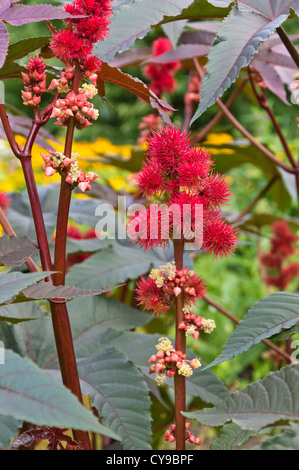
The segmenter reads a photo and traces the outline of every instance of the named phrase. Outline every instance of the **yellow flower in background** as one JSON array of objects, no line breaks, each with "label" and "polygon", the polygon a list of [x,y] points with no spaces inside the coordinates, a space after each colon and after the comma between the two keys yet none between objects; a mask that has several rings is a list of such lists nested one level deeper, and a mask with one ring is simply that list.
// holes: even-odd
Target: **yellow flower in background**
[{"label": "yellow flower in background", "polygon": [[235,152],[234,150],[230,149],[217,149],[217,146],[233,143],[234,139],[230,134],[226,133],[211,133],[209,134],[208,134],[203,146],[208,150],[212,148],[213,150],[213,154],[221,153],[228,154],[234,154]]},{"label": "yellow flower in background", "polygon": [[[131,190],[131,186],[127,180],[130,172],[118,168],[114,166],[102,163],[101,159],[106,156],[118,156],[128,160],[131,156],[133,146],[127,145],[120,146],[112,144],[107,138],[99,137],[93,142],[82,141],[73,143],[73,152],[78,154],[78,161],[81,168],[85,171],[93,171],[100,175],[100,183],[109,185],[117,191],[126,190]],[[25,184],[20,163],[13,155],[6,140],[0,138],[0,191],[8,192],[13,191],[17,191],[25,189]],[[41,154],[48,151],[36,144],[34,144],[32,152],[32,163],[37,184],[40,185],[44,184],[48,185],[54,183],[59,182],[60,178],[58,173],[48,178],[42,169],[43,161]],[[64,141],[57,142],[49,141],[49,143],[57,152],[63,152],[64,148]],[[16,136],[16,142],[23,148],[26,139],[22,136]]]}]

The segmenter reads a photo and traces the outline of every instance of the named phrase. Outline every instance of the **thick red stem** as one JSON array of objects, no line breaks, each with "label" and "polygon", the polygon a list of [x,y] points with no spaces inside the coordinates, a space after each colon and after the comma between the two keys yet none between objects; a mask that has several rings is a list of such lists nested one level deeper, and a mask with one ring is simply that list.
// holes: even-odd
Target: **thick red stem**
[{"label": "thick red stem", "polygon": [[[175,411],[176,433],[176,450],[185,450],[185,438],[186,432],[185,425],[186,421],[181,412],[186,411],[186,378],[181,375],[177,374],[174,376],[175,392]],[[186,352],[186,338],[184,329],[179,329],[178,326],[184,319],[183,306],[183,292],[176,299],[176,329],[175,348],[185,354]],[[173,240],[174,250],[174,256],[176,269],[180,270],[184,268],[183,264],[184,242],[180,238],[179,240]]]}]

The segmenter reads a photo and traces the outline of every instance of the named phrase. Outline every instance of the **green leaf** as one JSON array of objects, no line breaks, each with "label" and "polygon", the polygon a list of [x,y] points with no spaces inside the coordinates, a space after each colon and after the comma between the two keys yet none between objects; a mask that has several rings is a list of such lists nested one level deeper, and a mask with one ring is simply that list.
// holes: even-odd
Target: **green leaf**
[{"label": "green leaf", "polygon": [[1,447],[5,449],[9,449],[11,444],[12,439],[14,439],[18,432],[18,430],[21,425],[21,423],[17,421],[17,420],[10,416],[8,416],[0,415],[0,447]]},{"label": "green leaf", "polygon": [[232,169],[247,163],[250,163],[261,168],[269,176],[279,175],[276,165],[257,149],[246,140],[239,140],[232,141],[226,144],[216,145],[209,141],[207,141],[204,145],[206,149],[212,152],[215,150],[213,157],[215,160],[215,170],[221,173],[225,173]]},{"label": "green leaf", "polygon": [[243,429],[257,432],[266,426],[282,420],[299,421],[299,402],[298,398],[299,376],[299,365],[288,366],[248,386],[244,389],[236,392],[219,404],[212,408],[207,408],[196,412],[183,413],[188,419],[197,419],[200,423],[212,426],[217,426],[222,425],[228,421],[232,421]]},{"label": "green leaf", "polygon": [[210,448],[212,450],[230,450],[236,446],[240,446],[246,443],[248,440],[254,433],[251,431],[242,430],[237,424],[231,423],[224,426],[221,430],[218,438],[211,443]]},{"label": "green leaf", "polygon": [[[120,302],[115,299],[104,296],[93,296],[95,297],[83,298],[77,298],[68,304],[68,309],[70,316],[72,319],[72,328],[74,332],[81,330],[84,331],[85,327],[99,328],[103,329],[108,328],[113,328],[119,330],[127,330],[138,327],[142,327],[152,320],[152,316],[130,307],[125,304]],[[84,316],[81,315],[84,310]]]},{"label": "green leaf", "polygon": [[29,257],[35,254],[38,250],[38,245],[26,236],[17,237],[17,236],[6,235],[0,238],[0,264],[5,266],[18,267],[24,265],[24,258]]},{"label": "green leaf", "polygon": [[95,406],[99,413],[102,422],[110,428],[118,435],[122,438],[122,445],[125,450],[150,450],[151,434],[151,424],[150,407],[151,405],[147,388],[142,376],[133,364],[119,351],[113,348],[109,348],[89,358],[79,361],[78,368],[82,384],[83,393],[91,396],[92,405]]},{"label": "green leaf", "polygon": [[260,44],[268,38],[275,30],[279,26],[287,19],[290,8],[298,9],[299,5],[298,0],[283,0],[273,5],[273,2],[269,0],[251,0],[247,1],[239,0],[233,8],[231,12],[218,29],[217,36],[208,56],[207,71],[204,78],[202,88],[202,97],[198,108],[192,120],[192,123],[225,92],[237,78],[240,70],[249,64],[254,54],[258,51]]},{"label": "green leaf", "polygon": [[96,44],[95,51],[96,55],[104,61],[108,62],[112,60],[116,53],[122,52],[131,47],[134,43],[136,39],[141,39],[145,37],[153,26],[161,22],[166,15],[171,17],[179,15],[183,9],[189,6],[193,2],[190,0],[163,0],[163,3],[159,0],[136,0],[120,7],[111,17],[110,36],[103,41]]},{"label": "green leaf", "polygon": [[181,21],[176,21],[162,25],[162,28],[164,32],[167,36],[171,42],[173,48],[176,48],[177,44],[182,33],[187,23],[187,20],[179,20]]},{"label": "green leaf", "polygon": [[27,38],[14,43],[9,46],[8,51],[6,58],[6,63],[13,61],[18,60],[26,56],[31,52],[43,47],[48,44],[50,40],[49,36],[45,37]]},{"label": "green leaf", "polygon": [[2,68],[0,68],[0,80],[2,80],[10,78],[16,78],[21,76],[21,71],[23,71],[23,67],[22,67],[18,64],[15,62],[9,62],[7,65],[6,62]]},{"label": "green leaf", "polygon": [[80,285],[81,288],[87,288],[91,289],[104,287],[108,285],[116,285],[125,282],[130,279],[135,279],[149,271],[153,263],[161,264],[161,259],[160,261],[152,255],[145,253],[139,249],[123,246],[118,247],[114,246],[106,249],[105,251],[96,253],[82,263],[73,266],[66,278],[66,282],[70,285]]},{"label": "green leaf", "polygon": [[260,445],[258,449],[255,448],[254,450],[299,450],[299,425],[292,422],[292,429],[287,430],[283,433],[279,435],[271,437],[266,440]]},{"label": "green leaf", "polygon": [[289,190],[289,186],[282,176],[282,173],[277,169],[276,165],[257,149],[246,140],[237,140],[221,145],[213,145],[212,142],[207,141],[204,145],[207,150],[212,152],[215,163],[214,169],[222,174],[226,173],[232,169],[248,163],[261,168],[265,175],[269,180],[275,176],[277,177],[269,192],[269,193],[280,209],[285,211],[289,207],[291,200]]},{"label": "green leaf", "polygon": [[64,427],[86,431],[90,430],[99,433],[118,439],[115,433],[100,424],[95,416],[88,410],[81,405],[77,399],[68,389],[57,383],[44,372],[40,369],[30,360],[19,356],[10,350],[5,350],[5,364],[1,365],[0,370],[0,413],[6,416],[11,416],[15,418],[42,426],[46,426]]},{"label": "green leaf", "polygon": [[1,306],[0,313],[0,322],[4,321],[15,325],[16,324],[20,323],[44,318],[45,313],[40,308],[37,303],[32,303],[29,307],[27,306],[16,304]]},{"label": "green leaf", "polygon": [[[213,2],[210,0],[195,0],[189,7],[185,8],[181,14],[176,17],[176,20],[187,19],[201,19],[222,18],[228,15],[230,8],[226,7],[227,8],[222,8],[221,2]],[[167,23],[165,22],[173,21],[173,19],[166,17],[162,23]],[[227,2],[227,6],[230,2]]]},{"label": "green leaf", "polygon": [[12,272],[0,274],[0,304],[12,302],[17,294],[24,290],[26,287],[30,286],[34,283],[40,281],[52,273],[50,272],[38,272],[34,273],[24,274],[20,272]]},{"label": "green leaf", "polygon": [[295,325],[299,320],[299,294],[295,294],[286,292],[278,292],[264,298],[256,303],[248,312],[240,322],[233,333],[228,340],[220,355],[211,363],[206,367],[212,367],[226,361],[231,359],[237,355],[249,349],[266,338],[268,338],[278,333],[283,329],[288,329]]}]

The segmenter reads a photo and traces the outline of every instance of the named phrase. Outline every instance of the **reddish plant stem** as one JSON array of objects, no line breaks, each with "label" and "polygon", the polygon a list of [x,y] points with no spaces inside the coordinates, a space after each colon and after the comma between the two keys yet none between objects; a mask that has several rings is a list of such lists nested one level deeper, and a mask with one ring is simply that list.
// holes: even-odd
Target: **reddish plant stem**
[{"label": "reddish plant stem", "polygon": [[16,157],[19,158],[22,156],[22,152],[14,137],[5,109],[3,104],[0,99],[0,116],[3,127],[4,130],[8,141],[10,145],[11,149]]},{"label": "reddish plant stem", "polygon": [[297,166],[294,158],[286,140],[280,127],[268,103],[264,90],[262,91],[262,95],[259,94],[256,88],[255,84],[250,67],[248,67],[249,76],[251,87],[258,102],[262,108],[266,111],[268,115],[271,120],[275,130],[279,138],[287,156],[291,164],[294,168]]},{"label": "reddish plant stem", "polygon": [[[60,366],[64,383],[78,398],[83,403],[82,396],[77,366],[70,323],[67,308],[65,300],[64,302],[54,304],[52,311],[52,315],[55,323],[54,329]],[[62,176],[57,219],[54,262],[54,270],[57,271],[54,275],[54,285],[65,285],[66,263],[66,252],[67,232],[72,190],[71,186],[64,180],[66,175]],[[64,155],[70,158],[72,154],[72,149],[75,126],[75,118],[71,118],[68,124],[64,151]],[[76,431],[74,434],[75,440],[79,441],[85,450],[91,450],[91,445],[89,436],[87,432]],[[81,79],[81,73],[78,65],[75,71],[73,89],[77,94]],[[64,351],[68,351],[67,355]]]},{"label": "reddish plant stem", "polygon": [[[66,182],[65,179],[66,175],[63,175],[61,182],[57,221],[56,236],[55,247],[54,268],[57,273],[54,277],[54,285],[62,285],[65,283],[66,263],[66,254],[67,232],[72,190],[71,185]],[[68,124],[65,143],[64,154],[66,157],[71,158],[75,126],[75,118],[71,117]],[[73,91],[77,94],[79,89],[81,78],[81,71],[79,66],[77,65],[75,69],[75,72],[73,84]]]},{"label": "reddish plant stem", "polygon": [[[75,356],[71,330],[66,303],[57,303],[53,301],[50,302],[52,321],[55,340],[57,352],[63,383],[74,394],[75,394],[81,403],[83,402]],[[31,157],[22,157],[21,161],[30,201],[40,252],[41,259],[43,270],[48,271],[52,271],[52,265],[42,211],[33,172],[31,161]],[[74,431],[74,436],[75,440],[79,441],[86,450],[90,449],[90,444],[88,432]]]},{"label": "reddish plant stem", "polygon": [[[224,115],[223,111],[219,111],[211,120],[205,127],[205,128],[193,137],[192,141],[192,145],[194,145],[203,140],[206,136],[212,129],[220,120]],[[227,108],[231,108],[230,107],[234,102],[241,92],[248,80],[248,77],[245,77],[241,83],[232,94],[228,99],[225,104]]]},{"label": "reddish plant stem", "polygon": [[[225,104],[217,97],[216,103],[220,110],[236,129],[246,138],[259,150],[269,159],[275,163],[278,166],[282,168],[289,173],[293,173],[294,174],[298,173],[299,169],[298,167],[294,168],[290,168],[289,166],[277,159],[275,155],[266,147],[262,144],[244,128],[241,124],[233,115],[229,110]],[[198,62],[196,58],[193,59],[195,66],[196,70],[200,79],[202,78],[202,73]]]},{"label": "reddish plant stem", "polygon": [[24,175],[29,198],[36,232],[39,247],[42,266],[44,271],[52,271],[52,265],[49,248],[46,230],[45,227],[42,210],[33,171],[31,157],[27,156],[21,158],[21,163]]},{"label": "reddish plant stem", "polygon": [[65,285],[66,263],[66,248],[67,232],[69,212],[71,197],[72,190],[70,185],[65,182],[65,177],[62,177],[61,183],[59,203],[57,221],[56,236],[55,247],[54,268],[57,272],[54,276],[54,285]]},{"label": "reddish plant stem", "polygon": [[256,139],[251,135],[231,113],[220,99],[217,99],[216,102],[218,106],[223,112],[227,118],[234,126],[238,130],[259,150],[268,158],[272,161],[278,166],[282,168],[289,173],[297,173],[299,170],[298,168],[290,168],[289,166],[277,159],[275,155]]},{"label": "reddish plant stem", "polygon": [[[176,373],[174,377],[175,393],[175,411],[176,433],[176,450],[185,450],[185,438],[186,432],[185,425],[186,421],[184,415],[183,417],[182,412],[186,411],[186,378],[183,376]],[[175,346],[176,350],[181,351],[184,355],[186,352],[186,338],[184,329],[179,329],[178,326],[184,319],[183,306],[183,292],[176,299],[176,329]],[[173,240],[175,265],[177,270],[183,269],[183,264],[184,242],[182,239]]]},{"label": "reddish plant stem", "polygon": [[[35,226],[36,233],[39,246],[42,266],[44,271],[53,271],[52,264],[42,211],[33,171],[31,159],[31,151],[40,127],[46,123],[50,116],[51,106],[45,112],[42,120],[39,119],[39,113],[35,112],[35,120],[29,133],[24,149],[22,151],[14,139],[12,130],[2,102],[0,104],[0,117],[13,153],[21,160],[22,167],[25,179]],[[50,303],[53,327],[57,351],[63,383],[68,388],[75,394],[81,403],[83,402],[73,343],[71,330],[66,303],[62,301],[57,302],[51,301]],[[81,443],[83,448],[87,450],[91,448],[88,432],[74,431],[74,438]],[[74,129],[74,121],[69,127],[66,142],[66,149],[71,148],[72,144]],[[65,270],[62,270],[60,275],[55,278],[56,286],[60,280],[64,280]],[[62,206],[66,208],[68,196],[67,194],[66,201],[62,201]],[[80,74],[77,72],[77,88],[80,81]],[[65,215],[61,224],[65,227]],[[62,195],[66,193],[64,184]],[[60,262],[58,262],[58,270],[60,267]],[[52,281],[51,277],[47,280]]]}]

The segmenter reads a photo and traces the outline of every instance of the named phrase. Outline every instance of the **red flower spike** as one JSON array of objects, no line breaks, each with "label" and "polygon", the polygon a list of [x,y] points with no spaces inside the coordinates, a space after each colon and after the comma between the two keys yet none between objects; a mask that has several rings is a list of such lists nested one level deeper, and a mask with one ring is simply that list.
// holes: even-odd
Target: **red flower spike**
[{"label": "red flower spike", "polygon": [[[152,81],[150,87],[159,98],[163,93],[172,93],[176,88],[176,82],[174,78],[175,72],[180,68],[180,64],[177,60],[169,63],[163,64],[151,64],[145,67],[144,71],[144,75]],[[172,45],[168,38],[160,38],[153,42],[152,50],[153,56],[156,57],[172,49]]]},{"label": "red flower spike", "polygon": [[217,219],[209,221],[204,227],[203,248],[204,253],[214,254],[214,257],[226,257],[234,251],[237,245],[237,237],[238,229],[229,224],[222,220]]},{"label": "red flower spike", "polygon": [[70,63],[77,60],[84,69],[91,72],[95,72],[100,69],[101,61],[92,54],[94,44],[108,36],[109,32],[110,17],[112,13],[111,2],[107,0],[75,0],[72,4],[65,5],[65,10],[75,16],[84,15],[86,17],[77,19],[71,18],[65,21],[68,23],[67,29],[60,31],[53,36],[50,46],[53,52],[54,56],[63,61]]}]

